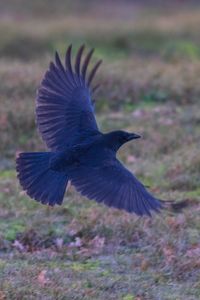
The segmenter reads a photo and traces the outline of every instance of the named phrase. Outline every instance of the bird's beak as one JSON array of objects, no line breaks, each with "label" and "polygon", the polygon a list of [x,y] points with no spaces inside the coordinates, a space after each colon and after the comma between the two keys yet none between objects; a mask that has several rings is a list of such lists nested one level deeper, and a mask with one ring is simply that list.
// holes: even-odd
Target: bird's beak
[{"label": "bird's beak", "polygon": [[129,138],[128,136],[128,141],[135,139],[141,138],[141,136],[137,134],[134,133],[130,133]]}]

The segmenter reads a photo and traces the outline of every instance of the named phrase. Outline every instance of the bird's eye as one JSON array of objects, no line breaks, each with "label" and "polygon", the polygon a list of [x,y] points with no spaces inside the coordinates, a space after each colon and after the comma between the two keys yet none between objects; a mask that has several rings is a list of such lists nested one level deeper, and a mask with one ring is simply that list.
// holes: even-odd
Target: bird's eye
[{"label": "bird's eye", "polygon": [[127,140],[127,136],[125,135],[121,135],[119,140],[120,140],[121,143],[123,143]]}]

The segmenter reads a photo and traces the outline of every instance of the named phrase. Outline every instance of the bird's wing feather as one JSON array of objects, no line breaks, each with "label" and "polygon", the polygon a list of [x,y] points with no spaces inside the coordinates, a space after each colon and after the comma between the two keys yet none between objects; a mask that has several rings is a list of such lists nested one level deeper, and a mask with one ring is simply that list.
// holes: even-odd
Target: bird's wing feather
[{"label": "bird's wing feather", "polygon": [[73,72],[71,61],[71,46],[68,47],[65,59],[65,68],[56,52],[55,62],[51,62],[48,70],[45,74],[38,91],[36,102],[36,122],[43,139],[52,151],[64,151],[67,145],[73,145],[79,138],[84,136],[84,133],[90,134],[94,134],[98,132],[98,127],[95,119],[93,106],[91,98],[91,90],[90,88],[91,82],[101,61],[97,62],[86,79],[87,70],[93,51],[92,49],[85,58],[82,67],[81,64],[81,57],[85,46],[81,46],[76,56],[74,71]]},{"label": "bird's wing feather", "polygon": [[152,196],[130,171],[125,168],[116,158],[113,162],[105,165],[100,165],[96,167],[80,166],[72,170],[70,176],[72,183],[81,194],[88,197],[89,199],[93,199],[98,202],[102,202],[107,205],[110,206],[125,210],[129,212],[133,212],[139,215],[147,215],[151,216],[151,210],[157,212],[161,209],[161,205],[160,201]]}]

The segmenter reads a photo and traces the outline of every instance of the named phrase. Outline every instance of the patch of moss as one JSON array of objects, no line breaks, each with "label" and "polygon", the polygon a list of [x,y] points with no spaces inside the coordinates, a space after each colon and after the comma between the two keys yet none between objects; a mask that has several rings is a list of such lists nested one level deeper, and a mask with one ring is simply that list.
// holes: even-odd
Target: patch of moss
[{"label": "patch of moss", "polygon": [[3,223],[1,220],[2,226],[3,228],[4,226],[3,234],[4,238],[9,241],[14,241],[16,238],[17,234],[22,233],[26,228],[26,226],[20,222],[18,224],[18,221],[12,221],[7,224],[5,224],[5,220]]},{"label": "patch of moss", "polygon": [[163,50],[163,56],[168,59],[177,59],[184,58],[192,60],[200,58],[200,47],[192,41],[186,40],[175,40],[177,41],[173,41],[169,42]]},{"label": "patch of moss", "polygon": [[105,277],[103,276],[107,277],[110,277],[111,276],[111,272],[108,270],[104,270],[104,271],[100,273],[100,276]]},{"label": "patch of moss", "polygon": [[131,294],[126,294],[128,295],[123,296],[122,300],[135,300],[135,296]]},{"label": "patch of moss", "polygon": [[168,94],[163,90],[151,90],[146,93],[142,95],[142,99],[146,105],[153,106],[157,105],[158,103],[162,103],[166,101],[168,98]]},{"label": "patch of moss", "polygon": [[96,270],[99,266],[99,262],[97,261],[90,261],[88,260],[82,263],[76,262],[75,262],[70,266],[72,270],[77,271],[85,271]]},{"label": "patch of moss", "polygon": [[4,271],[3,270],[7,265],[6,261],[5,261],[2,259],[0,259],[0,271]]},{"label": "patch of moss", "polygon": [[0,171],[0,179],[8,179],[14,177],[16,174],[17,173],[13,170],[2,170],[4,171]]},{"label": "patch of moss", "polygon": [[155,184],[152,177],[143,177],[139,176],[139,178],[147,188],[152,188],[150,187],[155,186]]},{"label": "patch of moss", "polygon": [[192,198],[199,198],[200,196],[200,188],[198,188],[192,191],[186,192],[186,196]]}]

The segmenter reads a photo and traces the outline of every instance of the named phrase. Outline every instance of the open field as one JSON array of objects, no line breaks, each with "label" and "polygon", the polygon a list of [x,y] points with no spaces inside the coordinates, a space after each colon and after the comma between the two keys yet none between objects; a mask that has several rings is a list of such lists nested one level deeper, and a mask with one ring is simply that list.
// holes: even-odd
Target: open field
[{"label": "open field", "polygon": [[[7,6],[0,4],[0,153],[0,299],[24,300],[39,299],[45,300],[66,299],[168,300],[195,300],[200,298],[200,138],[200,30],[200,6],[194,5],[180,7],[180,3],[166,8],[119,2],[114,6],[108,2],[106,7],[87,0],[84,8],[82,4],[72,5],[61,0],[44,4],[40,1],[19,1],[24,9],[20,10],[17,1],[8,1]],[[95,96],[97,119],[100,127],[104,132],[121,128],[140,133],[144,138],[124,146],[120,151],[119,157],[149,188],[157,197],[178,203],[184,201],[185,207],[174,206],[151,218],[140,218],[114,209],[110,209],[83,198],[71,186],[65,197],[64,206],[53,208],[45,207],[31,200],[21,191],[15,173],[15,155],[20,151],[43,151],[45,147],[36,130],[34,118],[34,101],[36,89],[57,48],[64,58],[65,49],[72,42],[75,50],[84,42],[86,46],[97,48],[93,59],[103,58],[104,62],[95,80],[102,84]]]}]

